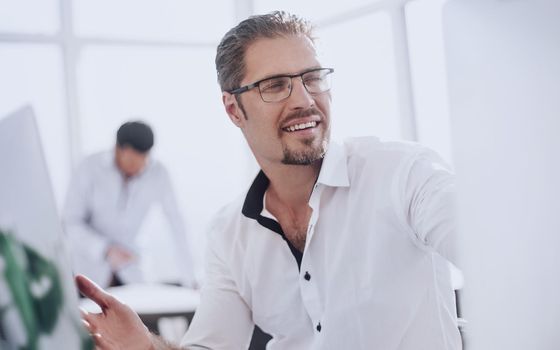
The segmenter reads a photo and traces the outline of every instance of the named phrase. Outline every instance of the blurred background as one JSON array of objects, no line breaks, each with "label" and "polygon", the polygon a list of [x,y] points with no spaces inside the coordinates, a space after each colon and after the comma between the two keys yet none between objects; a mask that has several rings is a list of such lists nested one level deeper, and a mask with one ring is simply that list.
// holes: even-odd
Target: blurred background
[{"label": "blurred background", "polygon": [[560,3],[556,0],[361,0],[330,1],[212,0],[203,1],[165,0],[0,0],[0,117],[28,103],[36,112],[58,208],[62,206],[73,169],[85,155],[113,147],[116,128],[127,119],[143,119],[152,125],[156,134],[155,156],[169,169],[188,228],[199,270],[202,266],[205,229],[213,213],[247,188],[258,169],[239,131],[231,124],[223,110],[213,62],[217,43],[226,31],[247,16],[281,9],[304,16],[316,24],[319,53],[324,66],[336,68],[333,77],[333,138],[340,140],[350,136],[376,135],[384,138],[417,141],[433,148],[456,168],[458,176],[459,225],[458,264],[466,276],[461,310],[468,323],[466,349],[558,349],[557,327],[560,304],[557,294],[560,283],[560,203],[560,33]]}]

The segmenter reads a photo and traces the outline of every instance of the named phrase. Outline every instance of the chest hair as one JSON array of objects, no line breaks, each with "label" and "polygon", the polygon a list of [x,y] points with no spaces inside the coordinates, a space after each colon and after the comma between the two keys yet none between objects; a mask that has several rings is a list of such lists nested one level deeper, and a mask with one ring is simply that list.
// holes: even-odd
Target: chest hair
[{"label": "chest hair", "polygon": [[297,249],[301,252],[303,252],[305,247],[306,240],[309,220],[311,215],[311,208],[309,208],[301,214],[296,217],[285,212],[283,212],[276,216],[283,231],[286,237],[291,244]]}]

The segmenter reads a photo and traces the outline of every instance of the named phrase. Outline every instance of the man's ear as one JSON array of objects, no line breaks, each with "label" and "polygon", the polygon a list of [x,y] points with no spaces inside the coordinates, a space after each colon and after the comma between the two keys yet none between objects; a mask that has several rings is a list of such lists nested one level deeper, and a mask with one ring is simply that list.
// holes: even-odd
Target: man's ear
[{"label": "man's ear", "polygon": [[224,91],[222,94],[222,99],[224,106],[226,112],[233,123],[238,127],[242,127],[243,122],[245,117],[241,109],[238,104],[236,97],[232,94]]}]

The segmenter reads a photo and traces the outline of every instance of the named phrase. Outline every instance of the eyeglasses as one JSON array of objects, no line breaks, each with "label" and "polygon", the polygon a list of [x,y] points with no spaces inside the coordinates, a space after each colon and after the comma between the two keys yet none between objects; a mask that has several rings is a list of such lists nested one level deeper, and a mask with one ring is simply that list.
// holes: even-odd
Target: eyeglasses
[{"label": "eyeglasses", "polygon": [[330,75],[334,72],[334,68],[316,68],[304,72],[300,74],[288,75],[280,75],[260,80],[251,84],[228,91],[230,94],[241,94],[254,88],[258,87],[261,97],[264,102],[278,102],[288,98],[291,94],[292,90],[292,78],[300,77],[307,92],[311,94],[319,94],[329,91],[331,87],[331,82]]}]

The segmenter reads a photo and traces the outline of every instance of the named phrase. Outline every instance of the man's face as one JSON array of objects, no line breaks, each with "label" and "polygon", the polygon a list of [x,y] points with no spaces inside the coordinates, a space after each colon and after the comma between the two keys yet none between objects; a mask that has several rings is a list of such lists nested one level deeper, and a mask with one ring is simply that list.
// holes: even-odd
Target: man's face
[{"label": "man's face", "polygon": [[126,177],[131,177],[139,174],[143,170],[147,163],[148,153],[143,153],[139,152],[132,148],[128,146],[117,146],[115,153],[115,159],[117,166],[122,173]]},{"label": "man's face", "polygon": [[[238,96],[242,105],[236,101],[235,96],[225,92],[223,98],[226,110],[232,120],[242,131],[254,155],[261,166],[271,163],[278,163],[304,165],[311,164],[322,158],[327,148],[330,135],[330,105],[331,97],[329,92],[311,95],[305,88],[300,77],[292,78],[292,91],[290,97],[278,102],[267,103],[262,100],[258,88],[254,88]],[[245,56],[246,74],[241,83],[243,86],[268,77],[284,74],[288,75],[299,74],[311,69],[321,67],[312,43],[308,38],[301,36],[288,36],[290,37],[261,38],[249,46]]]}]

